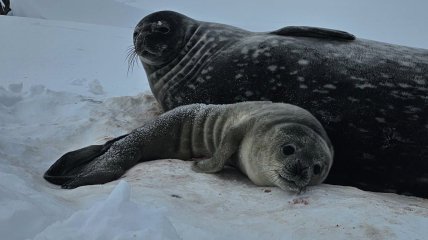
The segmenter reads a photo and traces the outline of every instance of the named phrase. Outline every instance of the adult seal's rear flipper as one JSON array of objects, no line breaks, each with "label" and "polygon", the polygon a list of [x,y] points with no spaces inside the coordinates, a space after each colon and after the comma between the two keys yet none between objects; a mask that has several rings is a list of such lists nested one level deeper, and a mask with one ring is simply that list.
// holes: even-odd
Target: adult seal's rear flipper
[{"label": "adult seal's rear flipper", "polygon": [[111,140],[107,142],[103,145],[93,145],[76,150],[65,154],[60,158],[48,169],[44,175],[44,178],[49,182],[58,185],[62,185],[73,180],[86,169],[91,162],[98,157],[104,154],[111,146],[115,142],[121,139],[127,135],[124,135],[117,138]]},{"label": "adult seal's rear flipper", "polygon": [[284,36],[306,37],[317,38],[321,38],[337,40],[355,40],[355,36],[354,35],[347,32],[338,30],[323,28],[303,26],[289,26],[277,30],[270,33],[272,34]]}]

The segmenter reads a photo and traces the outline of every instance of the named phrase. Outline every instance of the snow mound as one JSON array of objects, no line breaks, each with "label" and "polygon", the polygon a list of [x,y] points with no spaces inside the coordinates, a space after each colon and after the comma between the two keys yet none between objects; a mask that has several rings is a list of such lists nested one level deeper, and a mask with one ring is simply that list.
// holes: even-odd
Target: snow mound
[{"label": "snow mound", "polygon": [[40,192],[40,187],[33,183],[35,177],[28,173],[32,169],[25,169],[11,166],[6,164],[0,163],[0,232],[3,239],[24,239],[32,237],[46,227],[53,221],[57,221],[64,215],[70,214],[70,208],[64,208],[64,204],[45,192]]},{"label": "snow mound", "polygon": [[51,239],[80,239],[93,240],[116,239],[163,239],[167,240],[180,239],[171,223],[165,215],[163,210],[140,205],[130,200],[130,186],[122,179],[106,199],[96,203],[88,209],[78,211],[74,213],[68,218],[62,221],[55,222],[35,237],[34,240]]},{"label": "snow mound", "polygon": [[[52,90],[43,85],[35,85],[20,83],[16,83],[5,86],[0,86],[0,159],[0,232],[10,239],[24,239],[32,237],[56,221],[68,216],[73,212],[79,209],[77,205],[85,203],[85,196],[79,196],[80,200],[76,201],[75,196],[70,196],[71,192],[59,191],[42,178],[43,174],[54,161],[66,152],[91,144],[101,144],[109,139],[125,133],[143,124],[146,119],[150,119],[160,111],[153,96],[145,93],[134,96],[111,97],[103,100],[88,96],[67,92]],[[88,194],[88,201],[92,201],[97,194],[93,195]]]},{"label": "snow mound", "polygon": [[[46,169],[48,162],[45,160],[83,146],[98,143],[103,143],[107,140],[126,133],[142,125],[144,121],[152,118],[161,112],[160,108],[151,94],[146,92],[135,96],[126,96],[103,99],[67,92],[50,90],[43,85],[28,86],[29,91],[21,90],[27,86],[22,83],[18,84],[12,84],[5,88],[0,85],[0,109],[2,113],[0,117],[0,129],[2,134],[10,137],[0,138],[0,156],[5,157],[0,159],[0,163],[7,159],[13,160],[12,165],[25,167],[30,157],[32,162],[40,164],[39,170]],[[18,91],[13,87],[20,85]],[[50,136],[57,136],[56,139]]]}]

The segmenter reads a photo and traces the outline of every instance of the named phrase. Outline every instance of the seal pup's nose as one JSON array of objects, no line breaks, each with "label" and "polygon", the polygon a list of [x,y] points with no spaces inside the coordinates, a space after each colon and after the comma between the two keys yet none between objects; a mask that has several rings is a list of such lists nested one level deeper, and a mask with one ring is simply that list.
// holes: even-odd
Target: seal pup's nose
[{"label": "seal pup's nose", "polygon": [[299,160],[297,160],[294,164],[286,166],[285,165],[285,169],[284,169],[287,174],[287,180],[291,181],[292,182],[297,186],[300,188],[303,188],[308,185],[311,179],[311,170],[309,166],[305,164],[304,164]]}]

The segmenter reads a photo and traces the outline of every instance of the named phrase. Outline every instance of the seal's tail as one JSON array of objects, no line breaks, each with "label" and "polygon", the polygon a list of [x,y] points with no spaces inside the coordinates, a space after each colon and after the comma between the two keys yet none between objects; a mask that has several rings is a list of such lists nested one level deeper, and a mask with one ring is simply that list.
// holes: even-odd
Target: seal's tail
[{"label": "seal's tail", "polygon": [[84,170],[86,166],[96,158],[104,154],[111,146],[115,142],[128,135],[127,134],[108,141],[103,145],[93,145],[76,150],[65,154],[60,158],[45,172],[44,177],[48,182],[58,185],[62,185],[74,179]]}]

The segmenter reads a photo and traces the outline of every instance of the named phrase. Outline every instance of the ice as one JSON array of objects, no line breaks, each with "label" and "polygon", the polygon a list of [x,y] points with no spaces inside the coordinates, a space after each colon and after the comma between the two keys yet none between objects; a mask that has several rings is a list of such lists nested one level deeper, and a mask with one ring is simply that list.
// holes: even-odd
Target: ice
[{"label": "ice", "polygon": [[116,239],[180,239],[175,230],[162,209],[158,209],[147,206],[142,206],[130,200],[130,187],[128,182],[121,180],[106,199],[95,203],[90,208],[78,211],[74,213],[68,218],[54,223],[41,232],[34,238],[35,240],[50,239],[82,239],[93,240]]},{"label": "ice", "polygon": [[58,220],[63,215],[71,214],[70,208],[64,208],[64,204],[54,198],[45,192],[39,192],[39,187],[32,183],[35,179],[23,169],[16,167],[0,164],[0,232],[2,235],[2,239],[24,239],[33,237],[39,232],[49,225],[54,221]]}]

